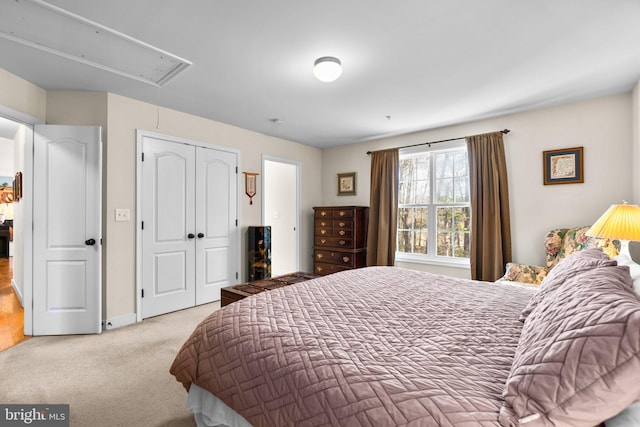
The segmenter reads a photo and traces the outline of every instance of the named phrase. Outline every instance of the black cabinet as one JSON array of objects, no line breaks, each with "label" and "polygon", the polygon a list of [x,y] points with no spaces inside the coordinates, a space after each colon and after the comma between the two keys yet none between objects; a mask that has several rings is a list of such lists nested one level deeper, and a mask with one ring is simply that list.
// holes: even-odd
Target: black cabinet
[{"label": "black cabinet", "polygon": [[11,233],[10,226],[5,224],[6,225],[0,225],[0,258],[8,258],[10,255],[10,237]]},{"label": "black cabinet", "polygon": [[248,281],[252,281],[257,280],[271,278],[271,226],[249,226],[248,231]]}]

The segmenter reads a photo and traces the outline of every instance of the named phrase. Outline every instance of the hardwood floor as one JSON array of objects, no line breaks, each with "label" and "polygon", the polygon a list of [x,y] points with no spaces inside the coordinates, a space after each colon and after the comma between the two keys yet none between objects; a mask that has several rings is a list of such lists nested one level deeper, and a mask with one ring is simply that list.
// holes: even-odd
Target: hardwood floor
[{"label": "hardwood floor", "polygon": [[0,258],[0,351],[5,350],[29,338],[30,337],[24,335],[24,310],[11,284],[11,280],[13,276],[13,271],[12,258]]}]

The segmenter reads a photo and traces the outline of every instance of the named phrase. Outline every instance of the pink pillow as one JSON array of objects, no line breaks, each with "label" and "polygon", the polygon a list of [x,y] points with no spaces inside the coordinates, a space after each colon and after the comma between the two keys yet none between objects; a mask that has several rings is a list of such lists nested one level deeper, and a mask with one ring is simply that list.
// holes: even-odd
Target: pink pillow
[{"label": "pink pillow", "polygon": [[578,427],[594,426],[617,414],[632,403],[640,400],[640,299],[633,289],[628,266],[608,266],[595,268],[573,276],[539,301],[525,321],[510,373],[503,394],[505,401],[500,413],[500,421],[503,426],[520,426],[533,427],[559,425]]},{"label": "pink pillow", "polygon": [[520,320],[524,321],[537,305],[548,295],[556,291],[565,281],[582,273],[599,267],[612,266],[617,265],[616,261],[612,259],[599,248],[593,248],[573,253],[563,259],[547,273],[538,290],[530,300],[528,304],[521,313]]}]

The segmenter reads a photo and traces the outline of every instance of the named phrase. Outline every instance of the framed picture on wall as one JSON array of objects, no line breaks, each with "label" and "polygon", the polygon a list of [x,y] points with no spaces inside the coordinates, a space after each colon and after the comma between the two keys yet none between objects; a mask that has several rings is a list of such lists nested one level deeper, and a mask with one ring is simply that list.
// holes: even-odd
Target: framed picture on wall
[{"label": "framed picture on wall", "polygon": [[350,172],[348,173],[343,173],[337,174],[337,183],[338,191],[337,196],[356,195],[356,172]]},{"label": "framed picture on wall", "polygon": [[0,176],[0,203],[7,204],[14,202],[14,178],[7,176]]},{"label": "framed picture on wall", "polygon": [[543,154],[543,160],[544,168],[543,172],[544,180],[544,185],[562,184],[583,183],[584,179],[583,146],[572,148],[544,151]]}]

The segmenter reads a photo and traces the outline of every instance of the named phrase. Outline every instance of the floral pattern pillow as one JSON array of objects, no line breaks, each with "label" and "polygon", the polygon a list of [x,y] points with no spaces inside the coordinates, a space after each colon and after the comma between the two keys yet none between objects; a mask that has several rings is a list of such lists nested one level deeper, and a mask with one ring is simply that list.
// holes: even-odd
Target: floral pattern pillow
[{"label": "floral pattern pillow", "polygon": [[507,263],[505,276],[498,280],[519,282],[539,285],[546,276],[549,268],[540,266],[514,263]]},{"label": "floral pattern pillow", "polygon": [[579,227],[568,229],[555,229],[550,231],[545,239],[546,259],[547,267],[550,269],[567,256],[573,253],[594,248],[600,248],[611,258],[618,255],[620,244],[618,240],[605,239],[587,236],[586,233],[590,227]]},{"label": "floral pattern pillow", "polygon": [[549,271],[563,259],[573,253],[582,251],[588,249],[599,248],[611,258],[617,256],[620,248],[620,244],[618,240],[605,239],[587,236],[586,233],[590,227],[585,225],[584,227],[566,228],[560,228],[551,230],[545,238],[546,263],[546,267],[533,265],[510,263],[506,264],[506,272],[504,276],[498,280],[505,281],[513,281],[539,285],[544,279]]}]

